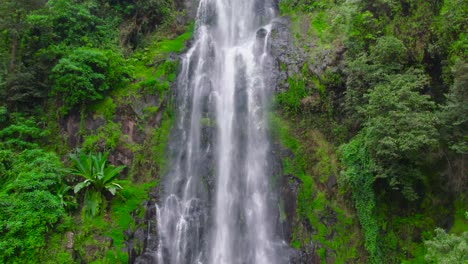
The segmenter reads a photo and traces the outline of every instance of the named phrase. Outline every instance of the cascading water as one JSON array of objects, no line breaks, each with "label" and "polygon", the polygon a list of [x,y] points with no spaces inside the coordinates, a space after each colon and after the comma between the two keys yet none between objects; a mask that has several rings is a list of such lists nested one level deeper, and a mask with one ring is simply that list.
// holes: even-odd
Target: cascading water
[{"label": "cascading water", "polygon": [[272,86],[267,74],[272,64],[268,46],[270,31],[270,21],[274,18],[275,10],[272,0],[201,0],[199,4],[193,45],[183,58],[177,85],[177,95],[178,119],[172,135],[171,154],[171,169],[166,177],[164,202],[156,206],[159,243],[156,259],[156,263],[195,263],[212,264],[247,263],[270,264],[280,263],[277,249],[281,243],[273,231],[272,202],[269,192],[269,148],[266,123],[266,109]]}]

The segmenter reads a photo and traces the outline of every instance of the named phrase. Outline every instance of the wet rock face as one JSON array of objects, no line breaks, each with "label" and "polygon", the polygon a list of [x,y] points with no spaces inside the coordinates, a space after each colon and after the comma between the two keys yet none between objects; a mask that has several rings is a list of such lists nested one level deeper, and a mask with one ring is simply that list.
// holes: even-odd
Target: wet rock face
[{"label": "wet rock face", "polygon": [[315,249],[315,246],[311,243],[306,246],[306,247],[299,251],[295,251],[295,254],[292,255],[290,259],[290,264],[306,264],[304,263],[312,264],[316,264],[320,263],[320,258],[317,253]]},{"label": "wet rock face", "polygon": [[182,24],[186,24],[192,20],[196,17],[197,11],[199,4],[199,0],[176,0],[174,1],[176,8],[180,11],[184,11],[182,15],[178,15],[177,20],[177,22]]},{"label": "wet rock face", "polygon": [[[279,93],[287,91],[289,88],[288,78],[294,78],[302,76],[302,68],[309,59],[303,50],[295,45],[294,38],[291,34],[290,29],[290,20],[286,17],[281,17],[274,20],[272,27],[270,48],[275,61],[272,77],[274,78],[275,92]],[[281,230],[284,239],[287,243],[292,242],[294,227],[301,224],[297,216],[297,198],[300,187],[302,184],[301,180],[294,175],[283,174],[282,167],[282,160],[286,158],[293,158],[293,153],[278,144],[273,144],[272,148],[278,165],[274,170],[273,175],[282,175],[278,186],[280,197],[281,218],[277,222],[277,229]],[[317,253],[317,249],[321,246],[311,243],[299,249],[290,249],[289,261],[286,263],[297,264],[301,264],[306,263],[311,264],[320,263],[320,258]],[[331,180],[329,183],[333,187],[336,183]],[[314,228],[305,226],[308,231]],[[257,32],[257,36],[261,34],[261,32]]]},{"label": "wet rock face", "polygon": [[276,66],[274,72],[276,82],[275,91],[278,92],[285,92],[288,88],[288,77],[293,77],[296,75],[300,75],[300,71],[304,64],[304,61],[306,57],[302,50],[294,45],[293,38],[290,32],[290,20],[286,17],[281,17],[274,20],[272,25],[271,42],[271,51],[272,55],[275,59]]},{"label": "wet rock face", "polygon": [[[109,153],[109,162],[117,166],[124,165],[130,168],[133,162],[135,152],[125,147],[125,143],[132,144],[142,144],[151,134],[151,129],[157,126],[161,123],[162,115],[165,109],[166,102],[161,102],[161,99],[155,95],[144,95],[139,98],[116,107],[114,117],[111,119],[102,115],[97,115],[91,111],[88,111],[83,115],[77,110],[72,111],[59,122],[60,126],[60,131],[66,141],[67,145],[72,149],[82,145],[84,140],[82,132],[86,135],[91,135],[96,134],[103,129],[111,122],[117,124],[121,134],[120,140],[122,141]],[[143,114],[143,109],[150,106],[160,108],[156,114],[149,116]],[[97,142],[94,148],[99,151],[104,151],[106,148],[106,142],[102,139]],[[141,131],[138,127],[143,127],[147,129]]]},{"label": "wet rock face", "polygon": [[[160,264],[156,262],[156,252],[158,245],[159,237],[158,237],[156,217],[156,209],[155,205],[159,198],[160,189],[157,187],[150,192],[148,201],[143,202],[143,207],[145,211],[143,217],[137,217],[137,211],[134,216],[135,222],[135,229],[127,229],[124,233],[126,248],[129,257],[128,259],[128,263],[151,264]],[[151,233],[151,236],[147,235]]]}]

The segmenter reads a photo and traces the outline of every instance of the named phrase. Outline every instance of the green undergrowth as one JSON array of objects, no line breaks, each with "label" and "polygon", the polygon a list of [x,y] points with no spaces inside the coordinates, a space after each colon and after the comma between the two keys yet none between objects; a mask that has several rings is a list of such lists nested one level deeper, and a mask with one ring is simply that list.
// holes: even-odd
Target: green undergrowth
[{"label": "green undergrowth", "polygon": [[161,175],[165,173],[168,169],[167,164],[168,160],[166,155],[167,145],[169,141],[170,134],[172,127],[174,119],[173,113],[169,109],[165,111],[165,115],[161,123],[160,127],[156,130],[152,140],[153,146],[152,150],[154,157],[154,162],[158,165],[160,169],[159,174]]},{"label": "green undergrowth", "polygon": [[[133,81],[126,86],[115,90],[102,100],[85,107],[80,116],[80,135],[82,139],[81,148],[87,151],[131,152],[133,159],[132,163],[127,169],[127,174],[121,181],[123,189],[107,203],[107,210],[94,218],[87,218],[82,215],[74,214],[73,219],[74,223],[70,225],[61,232],[54,233],[48,240],[48,248],[49,253],[45,254],[44,263],[128,263],[128,254],[125,248],[124,231],[137,229],[134,217],[143,217],[144,211],[143,201],[148,200],[148,192],[157,185],[166,168],[166,148],[173,122],[173,107],[170,88],[175,80],[179,62],[177,56],[171,55],[181,53],[185,47],[185,43],[191,36],[193,29],[193,25],[189,25],[185,33],[177,37],[159,35],[149,40],[147,46],[137,50],[128,60],[129,68],[133,70]],[[145,135],[144,142],[136,142],[132,134],[123,133],[123,127],[131,124],[134,130]],[[66,235],[67,230],[74,233],[74,244],[73,249],[66,249],[67,240]],[[153,98],[148,104],[145,98],[149,96]],[[90,129],[89,124],[98,127]],[[162,118],[160,120],[156,118],[159,114]]]},{"label": "green undergrowth", "polygon": [[291,175],[299,180],[300,184],[297,200],[296,218],[293,222],[294,228],[290,245],[298,250],[313,242],[322,262],[334,260],[338,263],[342,263],[357,260],[360,250],[360,234],[353,215],[344,204],[343,198],[325,185],[330,177],[337,177],[338,167],[333,149],[320,133],[313,129],[309,129],[302,124],[293,126],[291,122],[284,119],[280,114],[272,113],[269,118],[273,139],[278,142],[282,147],[291,151],[291,155],[283,158],[283,175]]},{"label": "green undergrowth", "polygon": [[365,240],[364,244],[366,249],[370,253],[370,263],[382,263],[382,259],[381,248],[379,238],[379,225],[376,216],[376,200],[373,188],[374,178],[369,168],[373,166],[371,161],[368,157],[367,150],[359,137],[344,145],[340,149],[340,155],[345,166],[343,174],[343,182],[351,190],[354,203]]},{"label": "green undergrowth", "polygon": [[[128,88],[134,91],[133,96],[138,96],[138,91],[142,91],[148,94],[168,95],[170,88],[170,84],[175,80],[178,67],[178,62],[176,58],[169,58],[173,54],[177,54],[181,52],[185,49],[185,42],[189,40],[192,36],[194,24],[187,26],[186,32],[175,38],[162,38],[159,36],[155,35],[147,46],[136,51],[129,60],[133,66],[135,82]],[[122,95],[122,91],[118,91],[117,93]],[[124,93],[123,95],[129,95]]]},{"label": "green undergrowth", "polygon": [[[134,81],[125,87],[113,91],[110,96],[101,101],[88,106],[84,114],[90,116],[95,120],[102,119],[104,124],[94,131],[88,132],[81,128],[83,139],[84,137],[83,147],[88,150],[92,150],[103,149],[112,150],[119,146],[123,146],[135,153],[143,147],[128,141],[128,136],[121,133],[120,123],[116,121],[116,114],[117,108],[121,108],[126,106],[132,109],[138,115],[138,119],[144,122],[160,112],[165,111],[170,100],[170,88],[176,77],[179,61],[175,58],[170,58],[171,54],[181,53],[185,47],[185,42],[191,37],[193,29],[193,25],[189,25],[185,33],[177,37],[170,39],[166,39],[161,36],[153,37],[147,46],[136,51],[127,61],[130,63],[129,68],[133,69],[133,77]],[[156,105],[138,103],[142,95],[156,96]],[[144,130],[140,125],[137,129]],[[166,117],[171,115],[164,113]]]},{"label": "green undergrowth", "polygon": [[[129,229],[133,230],[137,227],[133,217],[136,216],[142,217],[144,212],[142,201],[146,200],[148,191],[155,186],[158,182],[153,182],[141,184],[135,184],[128,181],[121,181],[120,183],[124,188],[116,196],[108,206],[107,211],[93,218],[88,218],[78,215],[61,225],[65,227],[63,231],[58,230],[51,235],[48,239],[48,247],[41,259],[41,263],[124,263],[128,262],[128,255],[125,249],[124,236],[124,231]],[[74,245],[73,249],[66,249],[67,239],[65,230],[73,233],[73,237]]]},{"label": "green undergrowth", "polygon": [[352,15],[355,9],[352,4],[344,3],[337,4],[332,1],[304,1],[280,0],[280,13],[291,18],[291,31],[295,39],[297,45],[313,56],[320,53],[321,51],[342,45],[346,41]]},{"label": "green undergrowth", "polygon": [[288,81],[289,87],[287,91],[278,94],[276,99],[277,103],[281,104],[285,110],[292,112],[296,112],[300,111],[301,107],[301,100],[306,97],[308,93],[304,78],[299,78],[296,74],[293,78],[289,77],[287,81]]},{"label": "green undergrowth", "polygon": [[174,118],[171,105],[168,105],[164,113],[162,121],[158,127],[152,128],[150,129],[149,136],[141,146],[141,151],[136,152],[134,158],[133,163],[130,169],[130,174],[135,181],[141,182],[145,182],[152,179],[156,176],[160,176],[164,175],[168,168],[167,165],[167,156],[166,152],[173,123]]},{"label": "green undergrowth", "polygon": [[[408,264],[431,263],[439,263],[434,259],[428,262],[427,255],[433,256],[435,252],[429,252],[427,243],[434,243],[436,248],[440,250],[437,255],[446,261],[453,256],[453,251],[460,250],[465,252],[465,261],[468,256],[466,255],[467,243],[466,239],[468,232],[468,207],[465,194],[461,196],[453,202],[453,222],[451,226],[445,233],[452,238],[460,238],[465,236],[465,244],[461,243],[457,248],[452,241],[447,241],[438,236],[436,231],[437,225],[432,219],[436,215],[450,215],[450,209],[437,207],[435,208],[428,207],[423,214],[417,214],[413,216],[403,217],[398,217],[392,221],[397,224],[394,228],[400,237],[404,237],[419,232],[421,237],[420,241],[415,241],[411,240],[403,241],[403,247],[404,253],[399,256],[401,263]],[[453,263],[457,263],[461,260],[451,259]],[[446,256],[452,255],[451,257],[441,257]]]},{"label": "green undergrowth", "polygon": [[92,219],[81,219],[79,224],[83,227],[82,232],[77,233],[76,245],[82,252],[79,251],[80,255],[87,258],[94,257],[88,252],[98,246],[106,246],[106,248],[102,248],[96,252],[97,256],[93,256],[98,260],[89,259],[96,263],[124,263],[128,261],[128,256],[125,250],[124,237],[124,232],[128,229],[134,230],[136,226],[134,220],[133,216],[137,215],[141,217],[144,211],[142,201],[146,200],[148,191],[157,184],[153,182],[142,184],[134,184],[128,181],[123,184],[123,189],[115,199],[111,203],[109,212]]},{"label": "green undergrowth", "polygon": [[468,232],[468,208],[467,197],[463,196],[461,197],[455,201],[454,205],[455,209],[454,218],[454,222],[450,230],[450,232],[456,234],[460,234],[464,232]]},{"label": "green undergrowth", "polygon": [[151,188],[155,186],[158,182],[149,182],[151,183],[137,184],[128,184],[126,189],[122,190],[119,197],[111,204],[111,209],[110,218],[114,224],[112,229],[107,234],[114,240],[114,248],[113,252],[108,252],[105,257],[116,256],[120,259],[127,259],[127,254],[121,255],[121,249],[125,246],[124,241],[123,232],[129,228],[133,230],[136,228],[133,216],[136,214],[139,217],[143,217],[144,209],[141,202],[148,198],[147,194]]}]

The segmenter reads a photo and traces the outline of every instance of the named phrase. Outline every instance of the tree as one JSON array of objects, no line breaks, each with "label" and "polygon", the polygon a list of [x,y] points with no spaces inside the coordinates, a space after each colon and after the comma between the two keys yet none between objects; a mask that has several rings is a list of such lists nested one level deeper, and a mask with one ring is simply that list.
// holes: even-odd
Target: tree
[{"label": "tree", "polygon": [[60,95],[64,101],[66,108],[71,108],[77,105],[102,99],[105,92],[113,88],[120,87],[126,79],[127,73],[123,58],[118,54],[112,51],[103,51],[98,49],[86,48],[78,48],[60,60],[56,66],[52,70],[52,74],[51,78],[54,84],[53,91],[53,95]]},{"label": "tree", "polygon": [[403,65],[407,63],[407,50],[405,46],[402,41],[395,37],[391,36],[383,36],[377,40],[376,44],[371,48],[371,59],[376,66],[377,64],[380,68],[384,68],[387,72],[391,72],[396,71],[402,69]]},{"label": "tree", "polygon": [[123,25],[121,33],[121,45],[135,48],[142,38],[149,33],[154,31],[157,27],[174,16],[174,8],[178,3],[180,1],[160,0],[133,0],[129,1],[117,0],[106,0],[113,6],[118,6],[124,10],[124,16],[128,22]]},{"label": "tree", "polygon": [[66,216],[59,198],[54,192],[56,186],[60,184],[65,171],[57,155],[38,149],[27,149],[18,154],[10,152],[9,160],[10,168],[6,171],[7,181],[0,186],[0,232],[2,236],[0,243],[0,263],[22,263],[26,259],[33,259],[42,247],[46,245],[46,234]]},{"label": "tree", "polygon": [[468,130],[468,93],[467,89],[468,85],[468,63],[460,61],[458,61],[453,68],[454,82],[446,96],[447,100],[445,105],[442,106],[442,110],[440,114],[440,117],[443,124],[442,129],[443,138],[448,142],[450,149],[460,154],[464,154],[468,153],[468,140],[465,132]]},{"label": "tree", "polygon": [[0,131],[0,149],[20,150],[38,148],[37,140],[47,135],[48,131],[42,129],[38,127],[36,123],[34,118],[27,118],[18,113],[14,113],[10,115],[10,119],[11,123],[1,130]]},{"label": "tree", "polygon": [[348,115],[357,122],[362,121],[366,118],[358,110],[368,103],[368,99],[364,95],[378,85],[386,82],[390,79],[389,75],[400,73],[407,62],[407,50],[402,41],[392,36],[385,36],[378,39],[375,45],[371,47],[369,56],[364,51],[354,59],[348,61],[348,66],[346,70],[347,75],[346,105]]},{"label": "tree", "polygon": [[425,258],[428,263],[448,264],[457,263],[466,263],[468,260],[468,232],[464,232],[459,235],[451,234],[447,234],[443,229],[437,228],[435,231],[436,234],[434,238],[424,242],[427,249],[427,253]]},{"label": "tree", "polygon": [[366,146],[375,164],[373,171],[377,178],[384,178],[392,188],[402,191],[405,197],[411,201],[418,197],[411,186],[422,177],[419,169],[426,157],[420,153],[425,153],[435,147],[438,142],[438,131],[436,127],[438,120],[434,112],[435,105],[429,97],[420,93],[423,87],[428,84],[428,78],[419,70],[411,69],[403,74],[388,75],[388,81],[379,84],[365,96],[369,103],[359,110],[367,119],[364,130]]},{"label": "tree", "polygon": [[448,53],[445,54],[452,63],[448,65],[451,67],[457,58],[466,59],[468,58],[468,37],[467,39],[468,26],[466,22],[466,18],[468,15],[468,10],[466,7],[466,2],[463,0],[443,0],[443,6],[441,10],[441,14],[437,23],[438,43],[442,53]]},{"label": "tree", "polygon": [[122,186],[116,182],[117,178],[116,178],[125,167],[125,166],[114,167],[113,165],[107,165],[107,154],[98,153],[97,155],[90,154],[86,154],[78,150],[77,154],[70,154],[74,168],[71,171],[74,175],[82,177],[86,180],[77,184],[74,188],[74,192],[77,193],[86,188],[84,199],[84,205],[83,209],[86,216],[93,216],[97,215],[104,200],[105,191],[109,192],[110,194],[115,195],[117,191],[122,189]]},{"label": "tree", "polygon": [[46,2],[43,0],[3,0],[0,9],[0,29],[8,31],[10,39],[9,40],[11,46],[10,50],[10,54],[9,71],[11,72],[15,71],[18,52],[20,41],[20,36],[24,28],[25,18],[27,14],[33,10],[38,8],[42,6]]},{"label": "tree", "polygon": [[34,68],[27,68],[22,65],[17,65],[15,73],[10,73],[6,79],[5,89],[5,93],[6,103],[16,110],[28,110],[38,102],[42,99],[47,97],[47,87],[43,84],[39,82],[36,76],[36,72]]},{"label": "tree", "polygon": [[72,0],[50,0],[47,4],[47,11],[42,18],[43,25],[51,25],[53,30],[55,44],[66,46],[81,47],[92,47],[109,48],[110,44],[114,44],[114,38],[116,41],[117,33],[114,27],[118,26],[117,21],[111,19],[107,20],[96,15],[103,8],[97,4],[97,1],[87,1],[87,2]]}]

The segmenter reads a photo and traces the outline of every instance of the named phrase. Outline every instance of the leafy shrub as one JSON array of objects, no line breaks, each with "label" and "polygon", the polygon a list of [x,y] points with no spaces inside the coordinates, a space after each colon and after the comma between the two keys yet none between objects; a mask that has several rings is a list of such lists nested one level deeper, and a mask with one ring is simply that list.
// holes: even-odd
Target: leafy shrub
[{"label": "leafy shrub", "polygon": [[371,169],[374,165],[367,150],[364,135],[360,134],[347,143],[341,146],[340,149],[341,158],[345,166],[345,169],[342,174],[342,182],[351,189],[353,200],[365,239],[364,246],[369,253],[371,258],[371,263],[382,263],[382,259],[380,247],[378,243],[379,235],[379,226],[377,221],[375,211],[376,201],[373,185],[375,180],[374,176],[371,172]]},{"label": "leafy shrub", "polygon": [[21,115],[17,113],[10,114],[10,119],[11,123],[6,127],[0,130],[0,149],[8,149],[21,150],[29,148],[35,148],[39,146],[34,142],[48,134],[48,131],[38,128],[34,118],[26,118]]},{"label": "leafy shrub", "polygon": [[0,191],[0,232],[2,236],[0,243],[0,262],[11,262],[15,263],[18,259],[31,259],[38,253],[40,249],[46,245],[45,235],[65,216],[65,212],[60,202],[59,198],[54,192],[55,187],[61,183],[64,172],[63,167],[59,159],[55,154],[38,149],[25,150],[15,157],[11,157],[11,169],[7,171],[8,176],[11,180],[6,183]]},{"label": "leafy shrub", "polygon": [[427,253],[425,258],[428,263],[448,264],[455,263],[466,263],[468,260],[468,232],[464,232],[459,235],[451,234],[447,234],[443,229],[437,228],[435,231],[436,234],[434,238],[425,242],[425,246],[427,247]]},{"label": "leafy shrub", "polygon": [[80,48],[75,50],[60,60],[56,66],[52,70],[52,74],[51,78],[54,83],[53,91],[55,95],[59,95],[64,101],[66,106],[70,108],[76,105],[103,99],[104,93],[109,90],[119,87],[124,83],[127,72],[123,58],[118,54],[112,51],[103,51],[98,49],[86,48]]},{"label": "leafy shrub", "polygon": [[436,126],[438,121],[433,111],[435,106],[428,96],[418,93],[428,82],[427,77],[417,70],[409,70],[404,74],[392,75],[388,76],[388,82],[379,84],[365,96],[369,103],[361,108],[360,112],[368,118],[365,124],[365,143],[375,164],[373,171],[376,177],[386,178],[390,186],[395,189],[400,189],[406,198],[413,201],[417,196],[413,189],[413,184],[422,177],[419,167],[423,162],[425,157],[420,154],[432,149],[437,145],[438,132]]},{"label": "leafy shrub", "polygon": [[49,0],[47,4],[48,9],[46,14],[42,16],[32,16],[31,18],[34,22],[42,24],[44,28],[52,27],[54,41],[69,46],[86,46],[101,47],[110,44],[112,39],[117,35],[113,27],[117,24],[105,20],[101,17],[94,15],[99,12],[99,8],[95,1],[90,1],[85,4],[81,1],[73,0]]},{"label": "leafy shrub", "polygon": [[371,57],[374,61],[374,65],[375,64],[385,65],[385,67],[390,67],[400,69],[402,65],[406,63],[407,57],[407,50],[402,41],[392,36],[385,36],[378,39],[375,45],[371,49]]},{"label": "leafy shrub", "polygon": [[98,153],[97,155],[90,154],[86,154],[78,150],[78,154],[70,154],[74,168],[71,170],[74,175],[83,177],[85,180],[74,187],[74,192],[77,193],[84,189],[86,189],[85,193],[83,210],[86,216],[96,216],[100,210],[105,199],[104,196],[106,190],[113,195],[122,188],[116,181],[116,178],[125,166],[114,167],[113,165],[107,165],[107,154]]}]

